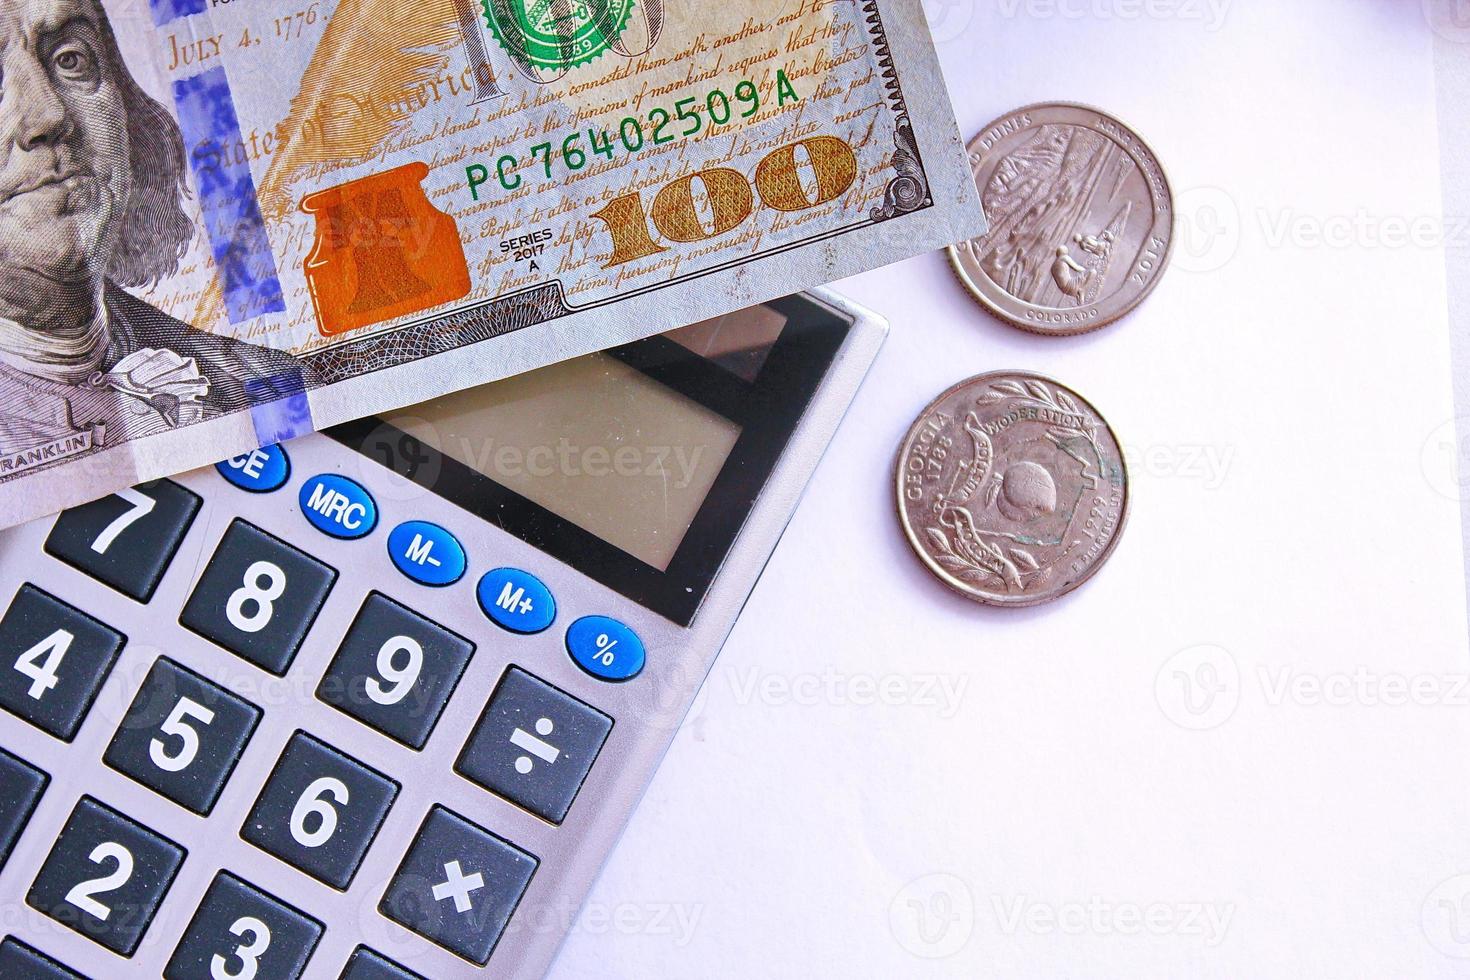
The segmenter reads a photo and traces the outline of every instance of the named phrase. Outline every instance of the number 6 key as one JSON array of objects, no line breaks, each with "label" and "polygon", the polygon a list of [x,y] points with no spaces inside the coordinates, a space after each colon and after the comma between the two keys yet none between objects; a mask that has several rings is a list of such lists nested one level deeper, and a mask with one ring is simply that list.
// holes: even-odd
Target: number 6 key
[{"label": "number 6 key", "polygon": [[305,733],[297,732],[291,739],[239,832],[246,840],[334,888],[346,890],[398,792],[400,784]]}]

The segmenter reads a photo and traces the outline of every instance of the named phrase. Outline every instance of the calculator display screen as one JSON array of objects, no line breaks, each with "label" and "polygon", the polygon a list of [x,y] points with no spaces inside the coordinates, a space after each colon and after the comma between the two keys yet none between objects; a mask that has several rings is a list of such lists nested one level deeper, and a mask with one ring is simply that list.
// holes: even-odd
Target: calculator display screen
[{"label": "calculator display screen", "polygon": [[329,436],[676,624],[690,625],[743,527],[776,472],[778,462],[850,329],[851,319],[815,298],[797,294],[398,411],[330,428]]},{"label": "calculator display screen", "polygon": [[655,568],[666,571],[741,434],[741,426],[606,354],[579,358],[441,398],[385,417],[394,426]]}]

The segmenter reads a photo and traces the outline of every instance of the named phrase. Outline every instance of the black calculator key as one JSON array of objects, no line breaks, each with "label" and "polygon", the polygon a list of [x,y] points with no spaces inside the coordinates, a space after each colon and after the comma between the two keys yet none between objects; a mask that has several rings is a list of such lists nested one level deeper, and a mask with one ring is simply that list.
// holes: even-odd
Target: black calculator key
[{"label": "black calculator key", "polygon": [[199,496],[170,480],[160,480],[138,486],[63,512],[58,518],[44,546],[46,551],[136,600],[148,602],[193,521],[201,503]]},{"label": "black calculator key", "polygon": [[259,708],[166,658],[160,658],[152,667],[104,755],[105,763],[193,812],[204,815],[213,807],[262,714]]},{"label": "black calculator key", "polygon": [[59,962],[13,937],[7,937],[0,944],[0,976],[8,980],[86,980],[85,976],[68,968]]},{"label": "black calculator key", "polygon": [[[0,868],[3,866],[41,797],[49,778],[44,772],[0,748]],[[7,975],[0,970],[0,977]]]},{"label": "black calculator key", "polygon": [[225,648],[277,675],[284,675],[336,579],[337,572],[320,561],[237,518],[228,529],[185,606],[179,622]]},{"label": "black calculator key", "polygon": [[187,853],[181,847],[90,797],[83,797],[72,813],[32,885],[26,900],[31,906],[121,955],[132,956]]},{"label": "black calculator key", "polygon": [[389,885],[378,908],[384,915],[476,964],[485,965],[538,865],[538,859],[443,807],[435,806],[422,824],[409,851]]},{"label": "black calculator key", "polygon": [[345,891],[399,791],[399,784],[300,731],[292,737],[241,829],[241,837],[323,882]]},{"label": "black calculator key", "polygon": [[475,649],[473,643],[378,593],[368,596],[317,690],[317,696],[387,735],[414,748],[422,749]]},{"label": "black calculator key", "polygon": [[163,972],[165,980],[211,980],[255,977],[272,980],[294,980],[301,975],[324,930],[321,923],[229,873],[223,871],[216,876]]},{"label": "black calculator key", "polygon": [[498,685],[456,765],[456,770],[471,780],[555,824],[562,822],[613,725],[611,718],[520,669],[511,666]]},{"label": "black calculator key", "polygon": [[426,980],[422,976],[409,970],[364,946],[357,946],[338,980]]},{"label": "black calculator key", "polygon": [[27,583],[20,588],[0,623],[0,705],[54,736],[71,742],[125,643],[125,636],[90,616]]}]

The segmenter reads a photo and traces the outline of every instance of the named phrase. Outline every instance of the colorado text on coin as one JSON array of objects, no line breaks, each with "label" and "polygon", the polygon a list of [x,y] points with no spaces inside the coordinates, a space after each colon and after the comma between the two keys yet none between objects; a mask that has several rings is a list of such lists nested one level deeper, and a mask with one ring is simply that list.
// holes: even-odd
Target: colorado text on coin
[{"label": "colorado text on coin", "polygon": [[1126,468],[1117,439],[1102,416],[1079,394],[1048,378],[1026,372],[994,372],[963,381],[940,395],[916,420],[900,448],[896,475],[897,507],[906,536],[926,566],[946,584],[970,598],[992,605],[1025,606],[1054,599],[1086,582],[1113,551],[1125,522],[1129,500]]},{"label": "colorado text on coin", "polygon": [[1139,136],[1121,122],[1098,109],[1067,103],[1026,106],[992,123],[969,143],[969,159],[991,227],[985,235],[953,245],[947,250],[959,278],[988,310],[1012,325],[1038,333],[1061,335],[1082,333],[1108,324],[1135,308],[1154,287],[1167,264],[1173,241],[1174,207],[1168,179],[1155,154]]}]

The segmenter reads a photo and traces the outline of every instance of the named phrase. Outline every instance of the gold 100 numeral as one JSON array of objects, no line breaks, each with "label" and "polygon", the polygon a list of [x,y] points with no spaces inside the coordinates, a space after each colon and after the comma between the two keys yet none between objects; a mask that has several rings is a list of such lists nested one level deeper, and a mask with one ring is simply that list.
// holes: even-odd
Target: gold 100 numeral
[{"label": "gold 100 numeral", "polygon": [[[607,269],[668,250],[654,239],[654,230],[666,240],[685,244],[708,240],[733,230],[750,217],[755,205],[750,178],[728,167],[706,168],[666,184],[654,197],[651,208],[646,210],[640,192],[621,195],[590,216],[604,221],[614,242]],[[791,212],[817,207],[840,197],[851,187],[857,176],[857,160],[850,145],[835,136],[815,136],[778,148],[763,158],[754,171],[754,189],[763,204],[778,211]],[[700,180],[708,205],[704,217],[695,201],[694,181]],[[805,187],[799,171],[798,150],[802,151],[811,167]]]}]

